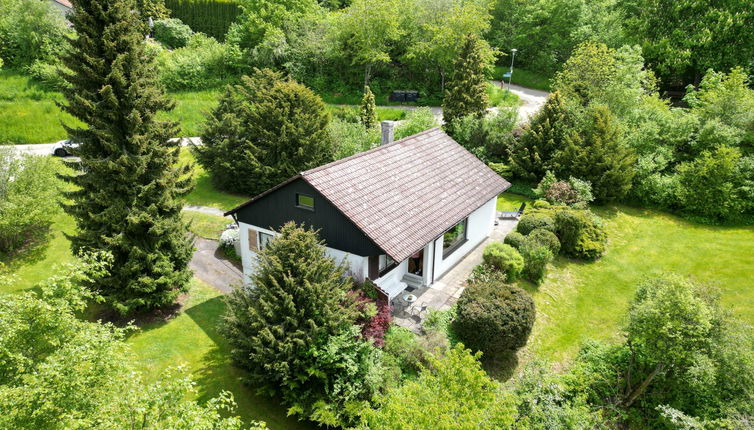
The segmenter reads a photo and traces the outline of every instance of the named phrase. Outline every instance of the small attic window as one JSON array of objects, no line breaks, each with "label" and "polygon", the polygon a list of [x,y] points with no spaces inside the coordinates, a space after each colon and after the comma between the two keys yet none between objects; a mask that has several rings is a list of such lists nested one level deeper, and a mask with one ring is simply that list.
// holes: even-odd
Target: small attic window
[{"label": "small attic window", "polygon": [[314,197],[303,194],[298,194],[297,192],[296,197],[296,206],[300,208],[314,211]]}]

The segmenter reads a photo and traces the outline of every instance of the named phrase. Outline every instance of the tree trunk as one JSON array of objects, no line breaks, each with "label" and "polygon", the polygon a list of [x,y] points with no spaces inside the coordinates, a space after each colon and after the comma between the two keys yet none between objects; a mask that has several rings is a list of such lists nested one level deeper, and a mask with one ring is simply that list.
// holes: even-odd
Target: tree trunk
[{"label": "tree trunk", "polygon": [[364,87],[368,86],[371,72],[371,63],[370,63],[365,66],[364,79]]},{"label": "tree trunk", "polygon": [[662,371],[664,367],[663,363],[658,363],[655,368],[639,386],[634,389],[628,397],[624,400],[623,405],[626,407],[630,407],[634,403],[637,398],[643,394],[646,389],[661,370]]}]

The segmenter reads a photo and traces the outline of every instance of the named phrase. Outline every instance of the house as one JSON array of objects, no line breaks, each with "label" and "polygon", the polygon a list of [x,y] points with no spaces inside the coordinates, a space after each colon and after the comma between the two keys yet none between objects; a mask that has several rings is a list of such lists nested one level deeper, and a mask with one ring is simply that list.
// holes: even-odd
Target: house
[{"label": "house", "polygon": [[69,0],[46,0],[50,5],[53,9],[60,13],[64,18],[72,11],[73,6]]},{"label": "house", "polygon": [[495,221],[497,196],[511,185],[437,127],[392,143],[392,121],[383,123],[383,144],[377,148],[303,172],[225,213],[233,216],[239,226],[244,274],[248,278],[254,269],[256,252],[265,246],[281,226],[290,221],[317,229],[326,246],[327,253],[338,261],[348,261],[351,276],[360,281],[370,279],[391,299],[409,286],[415,288],[431,285],[489,236]]}]

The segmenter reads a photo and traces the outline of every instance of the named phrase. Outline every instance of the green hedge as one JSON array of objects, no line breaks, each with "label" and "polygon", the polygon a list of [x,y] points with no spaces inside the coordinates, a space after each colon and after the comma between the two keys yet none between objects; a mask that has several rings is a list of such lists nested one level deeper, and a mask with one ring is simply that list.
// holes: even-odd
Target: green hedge
[{"label": "green hedge", "polygon": [[179,19],[189,26],[196,32],[201,32],[213,37],[219,41],[223,41],[230,26],[233,23],[240,12],[240,8],[236,2],[232,0],[165,0],[165,4],[171,12],[171,16]]}]

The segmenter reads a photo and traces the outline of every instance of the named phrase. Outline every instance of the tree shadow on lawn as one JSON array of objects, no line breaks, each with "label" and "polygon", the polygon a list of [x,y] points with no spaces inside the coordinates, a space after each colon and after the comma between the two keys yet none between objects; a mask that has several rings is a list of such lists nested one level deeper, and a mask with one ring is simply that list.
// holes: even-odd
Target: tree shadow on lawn
[{"label": "tree shadow on lawn", "polygon": [[53,231],[51,227],[39,231],[34,236],[30,238],[19,248],[8,253],[0,252],[0,263],[4,264],[6,270],[13,272],[22,266],[34,264],[44,260],[53,238]]},{"label": "tree shadow on lawn", "polygon": [[226,308],[223,296],[217,296],[185,310],[186,314],[201,328],[214,344],[201,360],[202,367],[194,372],[199,392],[199,401],[205,401],[218,395],[221,391],[226,390],[232,392],[238,405],[236,413],[246,420],[252,420],[265,421],[270,428],[299,429],[313,429],[317,427],[312,423],[301,421],[286,416],[287,411],[278,398],[264,396],[255,393],[253,389],[241,382],[246,373],[232,364],[230,356],[230,348],[227,341],[219,331],[219,325]]},{"label": "tree shadow on lawn", "polygon": [[483,368],[489,376],[501,382],[508,381],[513,376],[515,371],[519,364],[519,360],[517,351],[505,351],[488,355],[486,354],[482,355],[481,362]]}]

